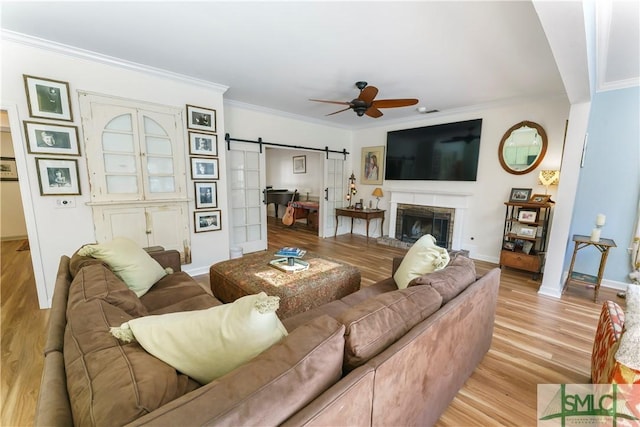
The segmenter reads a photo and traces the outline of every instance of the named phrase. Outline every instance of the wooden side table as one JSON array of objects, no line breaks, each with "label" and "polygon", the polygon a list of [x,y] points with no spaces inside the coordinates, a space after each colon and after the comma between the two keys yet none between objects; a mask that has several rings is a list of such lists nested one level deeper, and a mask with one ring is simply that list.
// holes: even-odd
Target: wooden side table
[{"label": "wooden side table", "polygon": [[[562,291],[564,293],[570,281],[589,286],[594,286],[594,301],[596,303],[608,255],[609,249],[617,246],[615,242],[611,239],[602,238],[597,242],[591,242],[590,236],[580,235],[574,235],[573,240],[575,243],[571,262],[567,278]],[[578,251],[589,246],[593,246],[601,252],[601,258],[597,276],[573,271],[576,257]]]},{"label": "wooden side table", "polygon": [[336,227],[335,231],[334,236],[337,235],[338,225],[338,217],[340,216],[351,217],[351,234],[353,230],[353,222],[354,218],[361,218],[366,220],[366,232],[367,240],[369,237],[369,223],[371,219],[380,218],[381,222],[381,235],[384,219],[384,214],[385,210],[377,209],[365,209],[343,208],[336,208]]}]

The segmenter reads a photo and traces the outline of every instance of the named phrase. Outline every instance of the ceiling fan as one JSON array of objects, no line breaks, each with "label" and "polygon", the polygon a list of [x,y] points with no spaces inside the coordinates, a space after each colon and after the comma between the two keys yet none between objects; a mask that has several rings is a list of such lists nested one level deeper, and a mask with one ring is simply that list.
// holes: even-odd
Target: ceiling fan
[{"label": "ceiling fan", "polygon": [[350,109],[354,110],[359,117],[365,115],[375,118],[379,118],[384,114],[378,108],[392,108],[410,106],[419,103],[418,99],[396,99],[374,100],[378,92],[377,88],[373,86],[367,86],[367,82],[359,81],[354,84],[361,91],[358,97],[349,102],[321,100],[317,99],[310,99],[310,101],[320,102],[343,105],[347,105],[348,107],[338,111],[326,115],[328,116],[333,115]]}]

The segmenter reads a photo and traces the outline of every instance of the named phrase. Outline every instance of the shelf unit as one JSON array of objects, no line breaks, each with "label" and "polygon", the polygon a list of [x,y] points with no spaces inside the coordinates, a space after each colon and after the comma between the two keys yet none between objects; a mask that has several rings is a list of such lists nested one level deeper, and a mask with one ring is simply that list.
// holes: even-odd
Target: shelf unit
[{"label": "shelf unit", "polygon": [[544,259],[546,251],[547,238],[552,206],[551,202],[541,204],[525,202],[504,202],[506,208],[504,226],[502,247],[500,255],[500,267],[506,266],[534,273],[534,278],[538,277],[544,265]]}]

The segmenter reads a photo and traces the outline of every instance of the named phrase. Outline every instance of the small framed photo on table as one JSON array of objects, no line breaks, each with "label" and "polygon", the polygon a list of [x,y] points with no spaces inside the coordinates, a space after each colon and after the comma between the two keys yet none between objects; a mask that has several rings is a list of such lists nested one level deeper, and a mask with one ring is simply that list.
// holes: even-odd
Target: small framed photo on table
[{"label": "small framed photo on table", "polygon": [[195,233],[214,231],[221,230],[221,210],[212,210],[210,211],[198,211],[194,212]]},{"label": "small framed photo on table", "polygon": [[537,227],[522,226],[517,232],[517,235],[522,237],[535,238],[536,236]]},{"label": "small framed photo on table", "polygon": [[72,121],[72,116],[70,99],[69,94],[69,84],[65,82],[27,75],[23,75],[29,109],[29,113],[31,117],[68,121]]},{"label": "small framed photo on table", "polygon": [[530,198],[532,192],[532,188],[512,188],[511,190],[509,202],[528,202]]},{"label": "small framed photo on table", "polygon": [[518,214],[518,220],[519,222],[528,223],[534,223],[536,220],[537,213],[536,211],[532,211],[520,210]]},{"label": "small framed photo on table", "polygon": [[551,196],[549,195],[539,194],[536,194],[532,195],[529,201],[531,203],[541,204],[545,204],[549,202]]},{"label": "small framed photo on table", "polygon": [[42,196],[55,195],[80,195],[79,177],[77,160],[73,159],[68,160],[58,159],[54,159],[36,158],[36,162],[39,182],[40,190]]},{"label": "small framed photo on table", "polygon": [[200,107],[190,105],[186,105],[187,115],[187,128],[197,130],[211,132],[216,132],[216,110]]}]

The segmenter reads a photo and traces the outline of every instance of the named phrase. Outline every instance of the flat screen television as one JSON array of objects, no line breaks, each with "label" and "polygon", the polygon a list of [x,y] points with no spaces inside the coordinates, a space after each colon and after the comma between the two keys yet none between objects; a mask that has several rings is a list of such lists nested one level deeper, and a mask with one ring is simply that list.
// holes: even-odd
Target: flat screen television
[{"label": "flat screen television", "polygon": [[385,180],[433,180],[456,181],[476,181],[482,123],[482,119],[472,120],[387,132],[386,167]]}]

